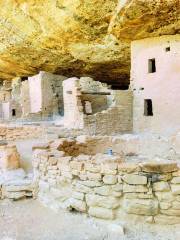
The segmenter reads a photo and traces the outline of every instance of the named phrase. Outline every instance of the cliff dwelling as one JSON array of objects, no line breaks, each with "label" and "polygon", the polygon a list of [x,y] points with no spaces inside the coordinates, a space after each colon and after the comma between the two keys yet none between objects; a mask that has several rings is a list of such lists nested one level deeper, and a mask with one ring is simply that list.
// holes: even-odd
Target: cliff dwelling
[{"label": "cliff dwelling", "polygon": [[178,0],[166,1],[139,1],[135,0],[115,1],[109,0],[101,1],[54,1],[50,0],[38,1],[2,0],[0,4],[0,120],[0,240],[30,240],[34,239],[61,240],[122,240],[176,240],[180,239],[180,94],[180,32],[179,28],[180,4]]}]

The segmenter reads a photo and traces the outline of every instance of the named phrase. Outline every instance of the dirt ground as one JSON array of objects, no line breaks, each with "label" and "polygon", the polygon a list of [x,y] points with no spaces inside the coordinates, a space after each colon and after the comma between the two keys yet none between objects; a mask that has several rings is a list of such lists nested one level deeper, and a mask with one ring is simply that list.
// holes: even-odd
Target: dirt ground
[{"label": "dirt ground", "polygon": [[[90,218],[80,214],[63,212],[56,213],[40,204],[37,200],[24,200],[13,202],[6,200],[0,201],[0,240],[180,240],[180,230],[179,226],[170,226],[140,225],[124,224],[125,234],[123,235],[120,233],[109,230],[110,223]],[[116,224],[120,224],[117,221]]]}]

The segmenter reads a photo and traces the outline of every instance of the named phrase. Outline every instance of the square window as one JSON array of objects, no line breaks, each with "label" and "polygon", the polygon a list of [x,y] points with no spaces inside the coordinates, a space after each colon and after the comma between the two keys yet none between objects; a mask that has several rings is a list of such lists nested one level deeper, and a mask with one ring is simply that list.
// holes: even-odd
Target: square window
[{"label": "square window", "polygon": [[150,99],[145,99],[144,102],[144,116],[153,116],[153,109],[152,100]]},{"label": "square window", "polygon": [[156,62],[154,57],[153,59],[149,59],[148,62],[148,73],[152,73],[156,72]]},{"label": "square window", "polygon": [[171,51],[170,50],[170,47],[166,47],[165,50],[167,52]]},{"label": "square window", "polygon": [[16,116],[16,110],[14,109],[12,109],[12,116]]}]

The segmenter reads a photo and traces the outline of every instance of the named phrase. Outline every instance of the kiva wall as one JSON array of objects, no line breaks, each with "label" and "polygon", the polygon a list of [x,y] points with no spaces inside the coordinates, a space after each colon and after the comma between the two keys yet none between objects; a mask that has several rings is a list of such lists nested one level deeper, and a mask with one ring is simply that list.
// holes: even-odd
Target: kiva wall
[{"label": "kiva wall", "polygon": [[[180,108],[178,105],[180,101],[180,61],[180,35],[174,35],[172,36],[165,36],[135,41],[132,44],[131,50],[132,54],[131,67],[131,85],[134,95],[133,127],[135,132],[141,132],[146,131],[156,133],[162,133],[171,134],[180,129]],[[152,106],[153,116],[145,116],[147,113],[145,107],[145,100],[149,100],[148,99],[152,101]]]}]

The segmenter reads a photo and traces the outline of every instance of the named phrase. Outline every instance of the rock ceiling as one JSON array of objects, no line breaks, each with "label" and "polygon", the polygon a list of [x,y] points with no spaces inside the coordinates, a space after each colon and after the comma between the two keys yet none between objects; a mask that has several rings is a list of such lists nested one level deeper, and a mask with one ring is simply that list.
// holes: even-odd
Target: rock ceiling
[{"label": "rock ceiling", "polygon": [[166,34],[176,34],[180,33],[180,0],[0,0],[0,79],[11,79],[16,76],[26,76],[34,74],[41,70],[62,74],[69,76],[77,76],[88,75],[92,76],[97,80],[108,82],[116,86],[126,86],[129,80],[130,60],[130,44],[131,40]]}]

